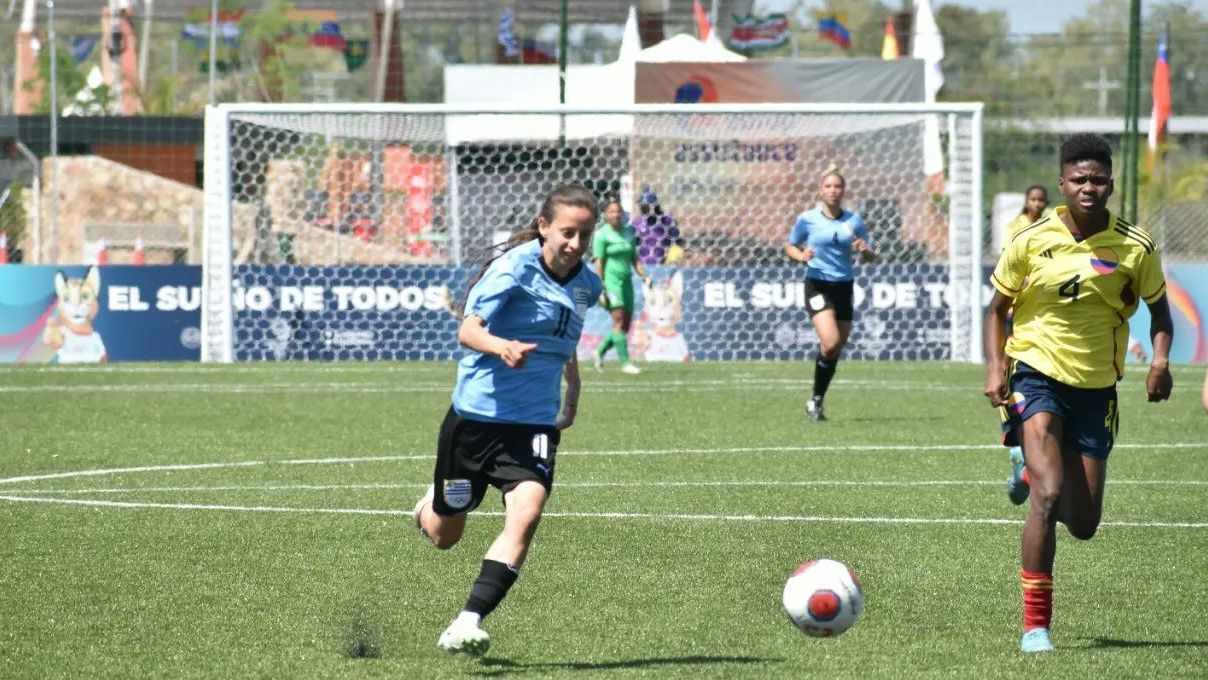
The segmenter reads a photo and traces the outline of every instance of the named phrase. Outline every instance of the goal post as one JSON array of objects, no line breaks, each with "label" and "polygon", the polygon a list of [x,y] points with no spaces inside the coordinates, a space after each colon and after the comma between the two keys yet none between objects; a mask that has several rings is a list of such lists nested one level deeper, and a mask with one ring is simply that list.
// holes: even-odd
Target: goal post
[{"label": "goal post", "polygon": [[[804,268],[786,259],[782,249],[797,214],[815,206],[821,175],[833,166],[848,180],[844,208],[862,213],[879,256],[877,263],[856,266],[854,325],[847,355],[854,358],[980,361],[984,269],[981,104],[749,104],[515,107],[377,104],[224,104],[207,108],[205,127],[205,208],[202,328],[202,361],[388,359],[450,359],[458,355],[454,302],[492,245],[533,218],[542,195],[558,184],[574,181],[619,198],[638,231],[641,258],[656,280],[648,290],[639,285],[631,343],[639,360],[797,359],[812,356],[817,344],[804,299]],[[588,353],[610,330],[606,312],[590,310],[580,351]]]}]

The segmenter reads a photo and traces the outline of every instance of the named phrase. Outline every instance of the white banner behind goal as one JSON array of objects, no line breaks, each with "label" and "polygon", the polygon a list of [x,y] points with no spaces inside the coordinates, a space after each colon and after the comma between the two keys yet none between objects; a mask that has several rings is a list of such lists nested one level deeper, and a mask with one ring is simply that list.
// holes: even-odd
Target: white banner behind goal
[{"label": "white banner behind goal", "polygon": [[[640,291],[631,344],[638,360],[791,359],[813,356],[817,343],[805,309],[802,267],[788,261],[782,250],[797,214],[815,205],[822,172],[836,166],[849,181],[845,207],[862,213],[881,259],[857,268],[855,323],[847,357],[979,361],[983,270],[981,183],[981,105],[642,105],[612,109],[476,109],[430,105],[231,105],[209,108],[206,115],[203,360],[451,359],[458,355],[455,317],[449,308],[492,245],[532,219],[545,192],[571,180],[621,197],[639,233],[642,260],[655,275],[654,287]],[[610,329],[606,312],[590,312],[580,351],[590,351]],[[924,166],[927,143],[942,149],[943,171]]]}]

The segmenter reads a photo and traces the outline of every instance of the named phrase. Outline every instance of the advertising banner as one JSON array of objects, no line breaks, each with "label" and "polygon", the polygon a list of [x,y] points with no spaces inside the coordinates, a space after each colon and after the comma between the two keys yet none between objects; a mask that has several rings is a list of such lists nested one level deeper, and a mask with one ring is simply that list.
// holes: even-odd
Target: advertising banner
[{"label": "advertising banner", "polygon": [[[455,267],[308,267],[251,265],[236,267],[233,296],[235,360],[454,359],[460,357],[454,302],[462,297],[471,269]],[[0,265],[0,363],[91,363],[139,360],[199,360],[200,339],[200,266],[105,267]],[[730,267],[650,267],[653,286],[635,285],[636,306],[629,336],[631,354],[636,361],[759,360],[800,360],[814,357],[819,342],[808,317],[801,268],[790,266]],[[874,265],[858,268],[854,288],[855,318],[846,357],[855,359],[949,359],[951,292],[945,265]],[[1208,265],[1175,263],[1167,266],[1168,298],[1176,330],[1170,359],[1177,364],[1208,361]],[[608,312],[595,306],[588,311],[579,352],[586,359],[612,330]],[[1129,324],[1135,345],[1128,361],[1151,356],[1148,309],[1143,304]],[[988,301],[992,290],[983,284],[982,295]]]},{"label": "advertising banner", "polygon": [[129,360],[198,360],[200,355],[200,266],[110,267],[8,265],[0,267],[0,363],[94,363]]},{"label": "advertising banner", "polygon": [[457,320],[453,310],[471,270],[449,266],[375,267],[314,267],[247,265],[234,268],[234,355],[236,360],[293,359],[318,360],[372,359],[412,359],[445,360],[458,357]]}]

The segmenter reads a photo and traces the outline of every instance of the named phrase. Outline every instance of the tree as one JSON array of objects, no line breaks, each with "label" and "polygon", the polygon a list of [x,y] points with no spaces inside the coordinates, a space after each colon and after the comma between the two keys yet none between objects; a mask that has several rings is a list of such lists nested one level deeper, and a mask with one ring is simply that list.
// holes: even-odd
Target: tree
[{"label": "tree", "polygon": [[945,57],[942,62],[945,81],[939,95],[940,99],[950,101],[983,101],[987,103],[990,115],[995,115],[1003,102],[1002,91],[1012,87],[1011,61],[1015,51],[1008,41],[1008,23],[1005,13],[999,11],[981,12],[961,6],[944,4],[940,7],[936,15],[936,20],[944,39]]}]

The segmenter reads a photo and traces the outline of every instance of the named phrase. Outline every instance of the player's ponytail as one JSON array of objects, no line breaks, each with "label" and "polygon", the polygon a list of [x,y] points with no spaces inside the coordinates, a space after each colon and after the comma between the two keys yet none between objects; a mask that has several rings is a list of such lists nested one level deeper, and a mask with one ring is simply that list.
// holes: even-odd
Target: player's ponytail
[{"label": "player's ponytail", "polygon": [[599,212],[596,196],[582,184],[565,184],[555,188],[545,196],[539,210],[538,216],[530,221],[527,225],[511,234],[504,242],[491,245],[485,252],[486,261],[469,281],[461,299],[452,310],[459,319],[463,318],[465,304],[473,287],[482,277],[494,261],[511,249],[533,240],[544,243],[538,227],[541,220],[548,224],[553,222],[558,206],[566,206],[584,208],[591,212],[593,225],[598,218]]}]

